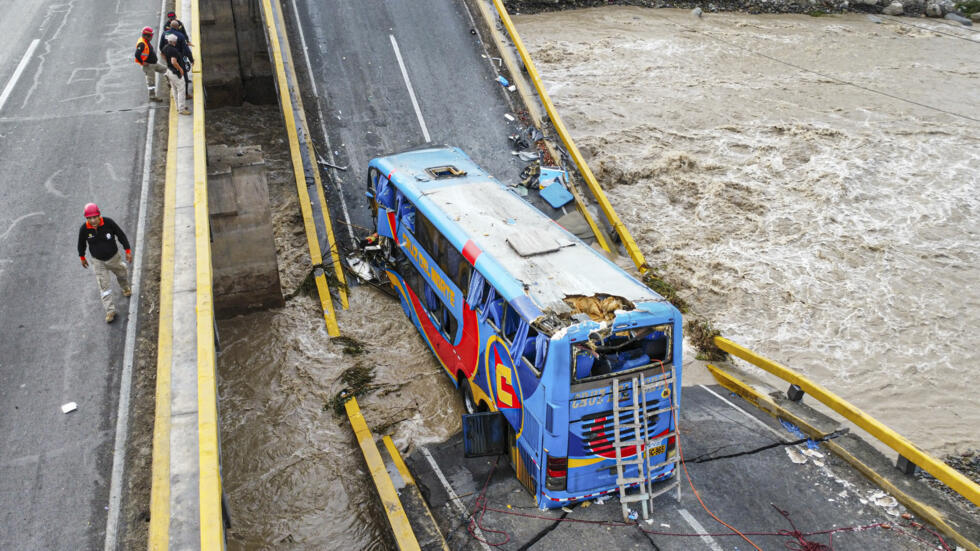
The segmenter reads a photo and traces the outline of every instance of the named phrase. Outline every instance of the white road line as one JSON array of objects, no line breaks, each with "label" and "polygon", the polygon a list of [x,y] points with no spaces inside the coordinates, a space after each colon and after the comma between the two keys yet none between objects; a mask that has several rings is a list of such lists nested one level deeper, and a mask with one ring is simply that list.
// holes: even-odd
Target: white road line
[{"label": "white road line", "polygon": [[13,89],[30,60],[40,41],[40,39],[34,39],[29,46],[26,52],[16,68],[11,78],[0,94],[0,110],[2,110]]},{"label": "white road line", "polygon": [[426,142],[432,142],[429,134],[412,86],[398,46],[395,37],[390,34],[389,37],[409,93],[421,127],[422,132]]},{"label": "white road line", "polygon": [[[156,111],[151,105],[149,110],[144,152],[143,167],[135,243],[136,253],[132,267],[130,284],[132,292],[129,302],[128,317],[124,350],[124,363],[121,375],[112,466],[104,548],[105,551],[116,551],[118,544],[118,527],[121,508],[121,497],[125,465],[133,366],[135,362],[136,336],[138,329],[138,312],[141,282],[141,275],[148,199],[155,127]],[[161,0],[161,12],[159,26],[163,27],[166,0]]]},{"label": "white road line", "polygon": [[772,427],[768,425],[749,413],[742,408],[716,393],[706,386],[704,385],[697,385],[741,413],[760,426],[775,435],[778,440],[783,441],[785,440],[784,435],[782,434]]},{"label": "white road line", "polygon": [[[316,104],[319,121],[327,150],[327,159],[331,164],[335,164],[332,148],[325,126],[321,105],[310,61],[302,23],[298,11],[296,0],[291,0],[293,10],[303,49],[304,57],[308,73],[308,78],[311,85]],[[344,194],[342,189],[338,189],[337,193],[340,198],[342,209],[352,244],[358,243],[353,232],[353,228],[350,217]],[[316,158],[312,160],[316,163]],[[341,188],[338,182],[338,188]]]},{"label": "white road line", "polygon": [[714,551],[724,551],[707,532],[704,528],[686,509],[681,508],[677,510],[684,519],[697,533],[701,534],[701,538],[708,547]]},{"label": "white road line", "polygon": [[[420,446],[420,450],[425,457],[447,492],[451,501],[456,507],[461,514],[463,518],[467,518],[471,515],[466,509],[431,454],[425,446]],[[477,540],[486,551],[491,551],[488,545],[482,541],[486,539],[482,531],[478,526],[474,526],[474,533],[479,539]]]}]

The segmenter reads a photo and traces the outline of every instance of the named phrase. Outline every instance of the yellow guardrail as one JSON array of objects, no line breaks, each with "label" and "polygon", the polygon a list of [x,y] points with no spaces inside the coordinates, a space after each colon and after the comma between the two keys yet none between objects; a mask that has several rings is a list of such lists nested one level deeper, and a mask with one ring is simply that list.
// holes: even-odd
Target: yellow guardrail
[{"label": "yellow guardrail", "polygon": [[927,472],[976,505],[980,506],[980,486],[942,461],[926,453],[897,433],[822,386],[775,362],[757,354],[723,337],[715,337],[714,342],[719,348],[760,368],[792,384],[799,386],[802,390],[844,417],[922,469]]},{"label": "yellow guardrail", "polygon": [[345,403],[345,408],[358,443],[361,448],[372,479],[379,495],[397,544],[399,549],[403,551],[420,549],[419,545],[384,463],[378,448],[354,397]]},{"label": "yellow guardrail", "polygon": [[522,59],[525,67],[532,80],[551,121],[582,176],[610,224],[619,236],[624,247],[641,274],[649,270],[646,261],[628,230],[618,216],[565,127],[563,122],[546,91],[534,64],[501,0],[492,0],[501,19]]},{"label": "yellow guardrail", "polygon": [[[262,0],[266,31],[272,53],[281,108],[283,111],[301,211],[303,216],[305,230],[313,266],[322,266],[323,259],[312,213],[311,200],[306,185],[306,179],[300,152],[298,134],[293,122],[295,118],[283,60],[283,51],[275,24],[276,20],[270,0]],[[332,338],[340,335],[337,319],[329,290],[324,274],[322,270],[319,275],[315,275],[315,282],[323,311],[328,333]],[[335,267],[339,274],[338,279],[343,282],[343,273],[339,267],[339,259],[335,258]],[[325,223],[329,225],[329,213],[324,206],[323,213]],[[312,158],[313,170],[317,172],[316,159]],[[342,301],[346,301],[346,291],[342,289]],[[332,251],[336,253],[336,247],[331,238]]]},{"label": "yellow guardrail", "polygon": [[222,513],[220,459],[218,428],[216,370],[212,274],[207,178],[207,157],[205,135],[203,68],[204,62],[201,52],[199,0],[191,0],[191,30],[195,62],[192,70],[193,96],[194,207],[196,254],[196,301],[197,351],[199,487],[201,549],[224,550],[224,529]]},{"label": "yellow guardrail", "polygon": [[169,535],[171,396],[171,387],[173,311],[176,179],[176,166],[177,148],[168,146],[177,142],[177,108],[171,98],[165,180],[161,247],[157,357],[156,382],[151,476],[150,515],[148,546],[151,551],[164,551],[168,549]]}]

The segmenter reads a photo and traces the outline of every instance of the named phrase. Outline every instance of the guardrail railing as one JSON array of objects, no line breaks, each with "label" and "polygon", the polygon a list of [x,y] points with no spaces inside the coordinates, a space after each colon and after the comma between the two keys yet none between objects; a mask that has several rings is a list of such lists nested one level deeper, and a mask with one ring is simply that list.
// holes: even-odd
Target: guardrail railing
[{"label": "guardrail railing", "polygon": [[860,409],[818,384],[784,366],[751,351],[723,337],[715,337],[714,342],[719,348],[764,370],[797,387],[847,419],[923,470],[927,472],[976,505],[980,506],[980,486],[942,461],[928,454],[890,428],[868,415]]}]

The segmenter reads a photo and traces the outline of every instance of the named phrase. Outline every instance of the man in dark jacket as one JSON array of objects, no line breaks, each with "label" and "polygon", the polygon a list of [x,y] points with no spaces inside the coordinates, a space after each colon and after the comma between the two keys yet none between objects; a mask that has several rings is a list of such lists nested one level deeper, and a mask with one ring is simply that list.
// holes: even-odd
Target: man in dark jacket
[{"label": "man in dark jacket", "polygon": [[117,238],[124,248],[126,262],[132,262],[132,254],[129,242],[125,234],[111,218],[102,217],[98,207],[93,202],[85,205],[84,214],[86,221],[80,228],[78,239],[78,251],[83,269],[88,267],[89,263],[85,255],[87,248],[92,257],[92,264],[100,290],[102,303],[106,311],[105,322],[112,323],[116,316],[115,306],[112,300],[109,272],[115,275],[125,297],[129,297],[131,293],[127,270],[119,253]]}]

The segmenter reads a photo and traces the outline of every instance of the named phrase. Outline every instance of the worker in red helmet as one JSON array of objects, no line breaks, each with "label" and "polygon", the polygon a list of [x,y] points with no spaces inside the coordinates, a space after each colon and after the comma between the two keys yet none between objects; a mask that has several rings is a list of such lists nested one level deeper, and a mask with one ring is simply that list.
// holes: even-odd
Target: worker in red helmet
[{"label": "worker in red helmet", "polygon": [[132,296],[127,270],[120,255],[117,240],[124,248],[126,262],[132,262],[132,252],[126,235],[111,218],[101,216],[101,212],[96,204],[90,203],[84,206],[85,223],[80,226],[78,241],[78,251],[83,269],[88,267],[89,263],[85,256],[87,248],[92,257],[92,263],[101,295],[101,300],[106,312],[105,322],[112,323],[116,316],[115,306],[112,300],[111,284],[109,272],[115,275],[125,297]]},{"label": "worker in red helmet", "polygon": [[150,27],[144,27],[141,32],[141,36],[136,46],[135,57],[136,63],[141,66],[146,79],[148,94],[151,101],[162,102],[166,94],[161,94],[157,92],[156,81],[156,73],[165,74],[166,68],[159,61],[157,54],[154,50],[152,45],[153,29]]}]

